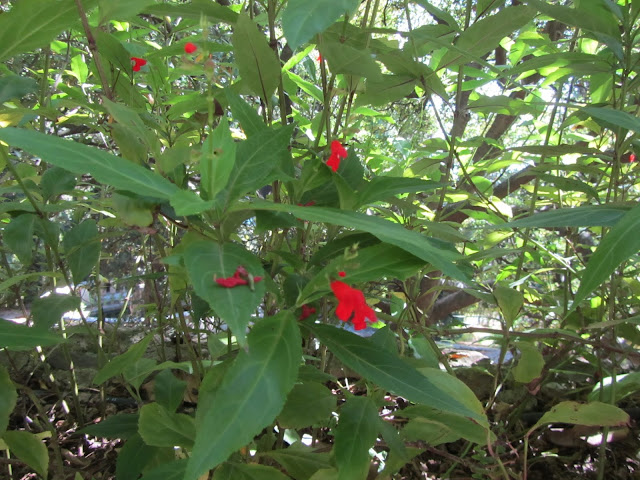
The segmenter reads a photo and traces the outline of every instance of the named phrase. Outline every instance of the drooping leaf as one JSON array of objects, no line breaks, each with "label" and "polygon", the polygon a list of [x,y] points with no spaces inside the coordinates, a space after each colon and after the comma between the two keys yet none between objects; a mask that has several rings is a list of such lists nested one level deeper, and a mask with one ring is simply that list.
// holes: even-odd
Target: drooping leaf
[{"label": "drooping leaf", "polygon": [[15,75],[7,75],[0,78],[0,104],[13,99],[20,99],[26,95],[37,90],[38,86],[37,82],[32,78]]},{"label": "drooping leaf", "polygon": [[238,17],[232,38],[235,54],[235,58],[243,81],[258,95],[267,103],[271,103],[271,96],[279,85],[281,73],[279,61],[274,51],[270,47],[265,36],[261,32],[255,22],[244,13]]},{"label": "drooping leaf", "polygon": [[163,407],[158,403],[155,402],[145,405],[140,409],[139,426],[139,432],[146,445],[161,447],[167,447],[182,446],[189,449],[192,448],[195,436],[195,423],[193,417],[185,414],[171,412]]},{"label": "drooping leaf", "polygon": [[136,434],[128,439],[117,455],[116,470],[116,478],[119,480],[137,480],[142,472],[158,453],[160,449],[157,447],[153,447],[145,444],[139,434]]},{"label": "drooping leaf", "polygon": [[8,127],[0,130],[0,139],[11,145],[18,147],[40,157],[45,161],[79,175],[90,174],[101,183],[144,196],[154,197],[168,200],[175,192],[179,190],[177,186],[158,174],[146,168],[119,157],[110,154],[100,149],[91,147],[75,142],[29,130]]},{"label": "drooping leaf", "polygon": [[33,248],[33,237],[35,226],[36,216],[32,214],[22,214],[12,219],[8,225],[4,227],[3,239],[7,246],[20,260],[24,265],[28,265],[32,262]]},{"label": "drooping leaf", "polygon": [[17,399],[17,393],[14,385],[10,378],[7,370],[4,366],[0,365],[0,439],[8,426],[8,424],[10,415],[15,407]]},{"label": "drooping leaf", "polygon": [[125,440],[137,434],[138,430],[139,413],[120,413],[106,418],[98,423],[84,427],[84,428],[78,432],[98,437],[110,439],[121,439]]},{"label": "drooping leaf", "polygon": [[62,335],[45,331],[38,328],[34,328],[24,325],[15,323],[11,321],[0,318],[0,348],[7,348],[10,350],[24,350],[39,346],[49,346],[64,342]]},{"label": "drooping leaf", "polygon": [[[483,414],[478,410],[460,402],[459,396],[454,397],[440,386],[410,366],[392,353],[382,350],[370,340],[329,325],[314,325],[306,321],[303,325],[313,333],[347,366],[382,387],[404,397],[413,402],[425,404],[442,411],[471,418],[483,425],[487,426],[487,421]],[[454,384],[456,389],[464,388],[464,384],[453,377],[449,379],[438,378],[434,379],[447,389],[447,383]]]},{"label": "drooping leaf", "polygon": [[375,177],[362,188],[359,193],[359,204],[364,205],[377,201],[381,201],[386,200],[396,195],[408,193],[415,193],[419,192],[426,193],[443,187],[442,183],[435,182],[418,178],[400,177],[379,176]]},{"label": "drooping leaf", "polygon": [[34,300],[32,306],[31,310],[34,326],[45,331],[60,321],[64,313],[75,310],[80,307],[80,298],[68,295],[52,294],[52,295]]},{"label": "drooping leaf", "polygon": [[282,16],[282,25],[289,47],[294,50],[311,39],[315,35],[324,31],[347,12],[350,13],[360,4],[360,0],[315,0],[311,3],[306,0],[290,0],[287,4]]},{"label": "drooping leaf", "polygon": [[133,345],[124,353],[113,358],[99,370],[93,380],[96,385],[100,385],[109,379],[117,375],[122,374],[127,367],[136,362],[143,356],[150,342],[153,337],[153,333],[150,333],[139,342]]},{"label": "drooping leaf", "polygon": [[173,412],[178,408],[184,397],[184,393],[188,383],[179,379],[168,369],[165,369],[156,376],[154,380],[154,392],[156,401],[169,412]]},{"label": "drooping leaf", "polygon": [[231,135],[227,118],[223,118],[219,124],[203,143],[200,161],[201,185],[208,194],[209,199],[213,199],[221,191],[225,188],[235,163],[236,155],[236,144]]},{"label": "drooping leaf", "polygon": [[222,245],[211,242],[202,241],[193,243],[187,246],[184,253],[185,265],[198,296],[206,300],[217,315],[227,323],[236,337],[240,346],[246,346],[246,329],[265,292],[265,280],[256,282],[252,291],[249,285],[241,285],[231,288],[227,288],[216,283],[215,279],[232,277],[239,266],[243,266],[251,275],[264,277],[265,273],[258,258],[239,245],[229,243]]},{"label": "drooping leaf", "polygon": [[524,298],[522,293],[515,289],[507,286],[508,285],[496,284],[493,290],[493,295],[496,300],[497,304],[508,327],[510,327],[518,316],[524,304]]},{"label": "drooping leaf", "polygon": [[279,450],[272,450],[261,454],[273,459],[285,468],[288,474],[296,480],[307,480],[316,472],[321,469],[325,469],[331,467],[329,453],[314,451],[312,447],[307,447],[299,443],[295,443],[288,448]]},{"label": "drooping leaf", "polygon": [[10,452],[35,471],[40,475],[46,479],[48,471],[49,459],[47,448],[42,441],[35,434],[25,431],[6,431],[2,437],[4,441],[9,448]]},{"label": "drooping leaf", "polygon": [[63,239],[63,244],[65,251],[68,264],[72,274],[73,280],[76,284],[82,282],[91,272],[98,261],[100,256],[101,245],[96,222],[92,219],[88,219],[70,229],[65,235]]},{"label": "drooping leaf", "polygon": [[528,383],[539,377],[545,364],[543,356],[537,348],[531,343],[521,341],[516,344],[521,354],[517,364],[513,370],[514,379],[518,382],[523,383]]},{"label": "drooping leaf", "polygon": [[339,473],[338,480],[366,480],[370,462],[369,450],[375,442],[378,432],[378,411],[373,401],[368,397],[350,397],[341,408],[338,426],[335,432],[334,453]]},{"label": "drooping leaf", "polygon": [[258,113],[238,95],[229,89],[225,89],[225,97],[228,102],[232,112],[233,118],[239,121],[245,134],[249,137],[255,134],[263,131],[268,128]]},{"label": "drooping leaf", "polygon": [[[432,408],[426,405],[411,405],[397,414],[400,416],[418,420],[423,419],[425,422],[416,422],[409,431],[402,430],[401,434],[406,438],[414,441],[419,440],[423,441],[439,440],[439,443],[444,443],[462,438],[484,446],[487,442],[487,429],[468,418],[439,411]],[[430,440],[427,435],[432,436]]]},{"label": "drooping leaf", "polygon": [[603,121],[636,133],[640,133],[640,121],[636,116],[624,111],[613,109],[614,108],[604,107],[588,106],[580,109],[596,120],[601,120]]},{"label": "drooping leaf", "polygon": [[[303,207],[292,205],[255,201],[250,204],[251,209],[290,212],[296,217],[307,221],[324,222],[349,228],[354,228],[370,233],[386,243],[397,246],[417,257],[433,265],[445,274],[461,281],[468,281],[468,276],[453,263],[461,258],[459,254],[455,253],[449,249],[442,248],[443,243],[436,243],[420,233],[408,230],[397,224],[372,216],[361,213],[323,207]],[[239,205],[237,209],[247,209],[246,205]]]},{"label": "drooping leaf", "polygon": [[527,434],[528,435],[534,430],[543,425],[549,423],[563,423],[590,426],[611,426],[611,427],[628,425],[630,420],[629,415],[624,411],[613,405],[600,402],[593,402],[585,404],[581,404],[573,401],[564,401],[553,407],[550,411],[546,412],[530,430]]},{"label": "drooping leaf", "polygon": [[63,193],[72,191],[76,185],[76,179],[75,175],[68,171],[59,167],[53,167],[46,170],[41,179],[41,186],[43,193],[45,199],[50,200]]},{"label": "drooping leaf", "polygon": [[414,90],[416,85],[416,81],[414,77],[407,75],[383,75],[367,79],[365,92],[357,96],[356,105],[365,105],[380,106],[400,100],[411,94]]},{"label": "drooping leaf", "polygon": [[112,20],[128,20],[134,17],[150,6],[156,4],[155,0],[137,0],[132,2],[131,0],[99,0],[100,14],[100,23],[102,24],[107,23]]},{"label": "drooping leaf", "polygon": [[289,312],[262,319],[254,326],[248,338],[248,350],[241,350],[236,359],[225,375],[224,379],[213,400],[214,408],[209,408],[205,414],[204,419],[197,426],[196,440],[184,480],[193,480],[206,471],[227,459],[232,453],[248,443],[266,426],[272,422],[284,406],[287,395],[295,383],[302,353],[300,332],[293,317]]},{"label": "drooping leaf", "polygon": [[582,276],[581,282],[571,307],[572,311],[613,273],[621,263],[640,251],[640,214],[640,204],[629,210],[611,229],[602,240],[593,254],[590,258]]},{"label": "drooping leaf", "polygon": [[[47,46],[58,34],[79,24],[79,16],[75,0],[60,0],[44,3],[38,0],[25,0],[13,4],[8,12],[4,12],[0,17],[0,61],[19,54],[41,47]],[[86,12],[97,2],[93,0],[83,0],[83,6]]]},{"label": "drooping leaf", "polygon": [[289,394],[282,411],[278,417],[278,424],[285,428],[302,428],[328,420],[336,407],[336,398],[328,388],[321,384],[316,382],[305,382],[300,384],[296,384]]}]

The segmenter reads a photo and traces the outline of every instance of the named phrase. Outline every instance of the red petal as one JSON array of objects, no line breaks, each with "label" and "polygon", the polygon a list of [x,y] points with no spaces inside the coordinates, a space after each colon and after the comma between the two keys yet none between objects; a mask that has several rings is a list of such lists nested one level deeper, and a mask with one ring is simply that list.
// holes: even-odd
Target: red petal
[{"label": "red petal", "polygon": [[337,171],[340,165],[340,157],[335,154],[333,152],[327,161],[326,164],[335,172]]},{"label": "red petal", "polygon": [[347,151],[339,141],[335,140],[331,142],[331,150],[332,154],[336,154],[338,157],[345,158],[349,155]]},{"label": "red petal", "polygon": [[191,54],[195,52],[197,50],[197,46],[194,44],[190,42],[187,42],[184,47],[184,49],[187,54]]}]

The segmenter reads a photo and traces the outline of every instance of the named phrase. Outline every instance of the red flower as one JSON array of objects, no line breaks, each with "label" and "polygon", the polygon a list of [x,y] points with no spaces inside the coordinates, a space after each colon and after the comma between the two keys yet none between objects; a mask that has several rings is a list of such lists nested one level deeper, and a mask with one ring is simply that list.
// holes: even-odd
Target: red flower
[{"label": "red flower", "polygon": [[136,72],[140,71],[141,67],[147,64],[147,61],[144,59],[136,57],[131,57],[132,65],[132,70]]},{"label": "red flower", "polygon": [[629,161],[630,163],[635,162],[636,158],[636,155],[632,153],[629,156]]},{"label": "red flower", "polygon": [[187,54],[191,54],[193,53],[197,50],[197,46],[194,44],[190,42],[187,42],[184,46],[184,50]]},{"label": "red flower", "polygon": [[317,61],[321,63],[323,60],[323,58],[321,54],[318,54],[317,59]]},{"label": "red flower", "polygon": [[352,322],[355,330],[361,330],[366,328],[366,319],[373,323],[377,321],[376,315],[372,308],[367,305],[365,299],[363,292],[357,289],[351,287],[343,282],[336,280],[331,283],[331,288],[339,303],[336,309],[336,316],[343,321],[348,321],[353,315]]},{"label": "red flower", "polygon": [[[232,288],[241,285],[249,285],[250,276],[244,266],[239,265],[233,275],[234,276],[223,278],[214,278],[215,282],[219,285],[226,288]],[[253,283],[256,283],[262,280],[262,276],[254,276],[253,279]]]},{"label": "red flower", "polygon": [[304,320],[310,316],[316,313],[316,309],[313,307],[311,307],[306,304],[305,303],[302,307],[302,311],[299,317],[299,320]]},{"label": "red flower", "polygon": [[311,206],[315,205],[315,201],[312,200],[304,204],[299,203],[296,205],[304,207]]},{"label": "red flower", "polygon": [[344,277],[346,276],[346,272],[342,271],[339,271],[338,274],[340,277]]},{"label": "red flower", "polygon": [[349,155],[347,151],[342,145],[339,141],[335,140],[331,144],[331,154],[329,158],[326,163],[335,173],[338,169],[340,164],[341,159],[345,158]]}]

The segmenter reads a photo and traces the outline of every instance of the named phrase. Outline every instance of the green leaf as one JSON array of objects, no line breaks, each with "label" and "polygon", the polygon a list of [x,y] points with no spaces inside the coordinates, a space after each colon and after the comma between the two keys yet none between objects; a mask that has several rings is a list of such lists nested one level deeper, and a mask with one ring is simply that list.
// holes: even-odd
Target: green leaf
[{"label": "green leaf", "polygon": [[[469,277],[452,262],[462,259],[458,253],[440,247],[444,243],[436,243],[416,231],[410,231],[399,225],[380,218],[356,212],[344,211],[338,209],[319,207],[305,207],[267,202],[255,201],[250,204],[250,208],[257,210],[284,211],[292,213],[296,217],[307,221],[322,222],[360,230],[371,233],[382,241],[396,246],[429,263],[447,275],[458,280],[465,282],[469,281]],[[247,209],[248,205],[239,205],[237,209]]]},{"label": "green leaf", "polygon": [[278,424],[285,428],[300,428],[325,423],[330,418],[331,414],[336,408],[336,398],[329,389],[320,383],[312,382],[304,382],[306,383],[296,384],[288,395],[284,408],[278,417]]},{"label": "green leaf", "polygon": [[238,95],[228,88],[224,92],[232,112],[233,118],[240,122],[241,126],[248,138],[255,134],[264,131],[268,128],[258,113]]},{"label": "green leaf", "polygon": [[49,458],[47,448],[44,444],[35,434],[24,431],[6,431],[2,438],[9,448],[10,452],[40,475],[46,479],[48,475],[48,470]]},{"label": "green leaf", "polygon": [[64,338],[58,334],[50,333],[37,328],[33,328],[0,318],[0,348],[7,348],[11,350],[24,350],[39,346],[49,346],[64,342]]},{"label": "green leaf", "polygon": [[109,417],[96,424],[85,427],[78,432],[98,437],[110,439],[128,439],[137,434],[138,430],[139,413],[120,413]]},{"label": "green leaf", "polygon": [[302,324],[315,335],[348,367],[382,387],[413,402],[425,404],[442,411],[471,418],[483,425],[488,425],[486,418],[482,413],[482,407],[471,407],[460,402],[459,395],[455,396],[450,395],[445,389],[451,386],[459,392],[465,385],[453,377],[437,377],[429,378],[413,368],[392,353],[382,350],[368,339],[363,338],[339,328],[327,325],[316,325],[306,322]]},{"label": "green leaf", "polygon": [[207,138],[203,144],[202,149],[202,155],[200,159],[201,184],[210,199],[215,198],[216,194],[224,189],[228,181],[235,163],[236,155],[236,144],[232,137],[227,118],[223,118],[215,129]]},{"label": "green leaf", "polygon": [[217,468],[213,477],[213,480],[287,480],[289,478],[273,467],[255,464],[233,463],[224,463],[224,464]]},{"label": "green leaf", "polygon": [[194,419],[186,414],[176,413],[167,410],[158,403],[155,402],[145,405],[140,409],[139,426],[139,432],[146,445],[161,447],[167,447],[182,446],[188,449],[192,448],[196,431]]},{"label": "green leaf", "polygon": [[[23,77],[11,74],[0,78],[0,105],[10,100],[17,99],[21,99],[28,94],[37,91],[38,88],[38,84],[35,79],[27,77]],[[7,16],[7,13],[2,14]]]},{"label": "green leaf", "polygon": [[138,391],[144,380],[157,369],[157,364],[156,360],[149,358],[145,358],[143,357],[130,364],[123,370],[122,374],[125,382],[131,385],[134,390]]},{"label": "green leaf", "polygon": [[259,320],[253,328],[248,337],[248,350],[240,350],[237,358],[227,372],[213,402],[214,408],[209,408],[205,414],[203,421],[198,424],[196,439],[184,480],[192,480],[227,459],[232,453],[248,443],[265,427],[270,424],[283,408],[287,395],[295,383],[302,353],[300,332],[293,316],[289,313],[285,313]]},{"label": "green leaf", "polygon": [[[31,51],[37,48],[46,46],[62,31],[74,28],[79,22],[78,12],[75,0],[61,0],[43,3],[39,0],[25,0],[13,4],[8,12],[3,12],[0,18],[0,61],[25,52]],[[96,2],[92,0],[83,0],[84,10],[89,10]]]},{"label": "green leaf", "polygon": [[177,186],[149,169],[108,153],[100,149],[91,147],[75,142],[29,130],[8,127],[0,130],[0,140],[29,152],[34,155],[38,156],[48,163],[65,169],[79,175],[90,174],[99,182],[143,196],[155,197],[168,200],[175,192],[179,190]]},{"label": "green leaf", "polygon": [[[487,445],[487,429],[468,418],[462,417],[439,411],[425,405],[410,406],[398,413],[399,417],[400,416],[423,421],[414,423],[410,430],[405,431],[407,427],[400,432],[407,439],[427,441],[437,441],[440,443],[444,443],[462,438],[481,445]],[[492,441],[494,438],[493,434],[490,433]]]},{"label": "green leaf", "polygon": [[517,364],[513,370],[514,379],[518,382],[523,383],[529,383],[540,376],[545,364],[544,359],[541,353],[533,344],[526,342],[517,342],[516,345],[521,354]]},{"label": "green leaf", "polygon": [[546,412],[534,426],[527,433],[528,436],[532,431],[545,424],[550,423],[563,423],[590,426],[608,426],[615,427],[628,425],[630,421],[629,415],[618,407],[600,402],[593,402],[586,404],[570,401],[564,401],[553,407],[550,411]]},{"label": "green leaf", "polygon": [[328,36],[323,36],[322,41],[318,46],[322,55],[326,60],[332,73],[336,73],[354,75],[370,78],[382,77],[380,67],[373,58],[372,53],[368,48],[359,48],[339,41]]},{"label": "green leaf", "polygon": [[0,365],[0,439],[4,433],[8,425],[10,415],[15,407],[17,399],[17,393],[13,383],[10,378],[7,370],[4,366]]},{"label": "green leaf", "polygon": [[329,453],[317,452],[311,447],[307,447],[299,443],[295,443],[286,449],[270,451],[260,454],[273,459],[285,468],[288,474],[296,480],[307,480],[316,472],[321,469],[325,469],[331,466]]},{"label": "green leaf", "polygon": [[540,12],[553,18],[565,24],[569,25],[593,32],[601,33],[616,38],[620,39],[620,32],[618,28],[618,23],[610,11],[606,11],[605,8],[595,8],[593,3],[585,2],[588,8],[574,8],[557,5],[552,4],[538,0],[527,0],[526,3],[534,7]]},{"label": "green leaf", "polygon": [[588,396],[588,401],[594,401],[599,400],[605,402],[616,404],[621,400],[628,396],[637,392],[640,390],[640,372],[635,371],[625,374],[617,375],[614,382],[612,376],[606,377],[602,379],[602,383],[598,382]]},{"label": "green leaf", "polygon": [[356,102],[356,106],[368,105],[379,106],[394,102],[402,99],[413,93],[416,85],[416,80],[413,76],[405,75],[382,75],[378,77],[368,78],[365,85],[365,92],[358,95]]},{"label": "green leaf", "polygon": [[434,17],[447,23],[451,27],[458,31],[461,31],[455,19],[451,14],[444,10],[441,10],[425,0],[413,0],[414,2],[421,6],[429,13]]},{"label": "green leaf", "polygon": [[566,227],[612,226],[616,224],[631,208],[625,205],[610,205],[591,205],[572,208],[565,208],[539,213],[507,223],[493,226],[493,228],[543,228]]},{"label": "green leaf", "polygon": [[73,280],[76,284],[82,282],[91,272],[98,261],[100,256],[101,245],[96,222],[92,219],[88,219],[70,229],[65,235],[63,239],[63,244],[65,251],[68,264],[72,274]]},{"label": "green leaf", "polygon": [[500,41],[525,25],[533,19],[536,13],[534,9],[524,6],[515,6],[502,9],[498,13],[481,19],[462,32],[455,44],[456,49],[452,49],[440,60],[438,68],[450,67],[473,60],[477,57],[481,57],[497,47]]},{"label": "green leaf", "polygon": [[45,330],[48,329],[60,321],[64,313],[78,309],[81,302],[79,297],[67,295],[51,294],[50,296],[34,299],[31,310],[33,319],[34,327]]},{"label": "green leaf", "polygon": [[224,287],[216,283],[214,279],[232,277],[239,266],[243,265],[252,276],[265,276],[260,260],[241,246],[229,243],[222,245],[212,242],[202,241],[193,243],[187,246],[184,253],[184,262],[196,292],[198,296],[207,301],[216,314],[227,323],[236,337],[240,346],[246,346],[246,329],[265,292],[265,280],[255,283],[253,291],[248,285],[242,285],[231,288]]},{"label": "green leaf", "polygon": [[241,14],[238,18],[232,38],[237,66],[243,81],[258,95],[267,103],[271,103],[271,96],[279,85],[281,77],[280,62],[256,23],[245,14]]},{"label": "green leaf", "polygon": [[285,9],[282,15],[282,27],[289,46],[292,50],[296,50],[298,47],[307,42],[315,35],[324,31],[346,13],[350,13],[358,7],[360,0],[315,0],[312,2],[305,0],[289,0]]},{"label": "green leaf", "polygon": [[386,200],[399,194],[414,193],[423,193],[430,192],[436,189],[445,186],[441,183],[435,182],[418,178],[381,176],[375,177],[362,188],[359,193],[359,204],[366,205],[373,202]]},{"label": "green leaf", "polygon": [[282,128],[264,130],[255,134],[237,146],[236,159],[229,180],[226,191],[221,194],[225,199],[225,204],[228,205],[233,200],[244,195],[248,192],[257,190],[269,182],[276,167],[281,163],[283,156],[288,157],[288,149],[294,125]]},{"label": "green leaf", "polygon": [[138,0],[134,1],[128,0],[99,0],[100,18],[100,24],[105,24],[112,20],[128,20],[134,17],[151,5],[156,4],[155,0]]},{"label": "green leaf", "polygon": [[124,353],[113,358],[99,370],[93,380],[96,385],[100,385],[109,379],[115,376],[123,373],[128,366],[138,361],[145,353],[150,342],[153,337],[154,333],[150,333],[139,342],[133,345]]},{"label": "green leaf", "polygon": [[187,4],[174,5],[165,3],[154,5],[145,9],[145,11],[159,17],[167,16],[175,18],[179,17],[186,18],[200,22],[201,20],[210,23],[224,22],[234,24],[238,18],[238,14],[229,8],[223,6],[208,0],[195,0]]},{"label": "green leaf", "polygon": [[158,447],[153,447],[145,444],[139,434],[136,434],[128,439],[118,453],[116,465],[116,478],[119,480],[137,480],[144,469],[153,459],[159,451]]},{"label": "green leaf", "polygon": [[607,107],[602,107],[588,106],[580,109],[596,120],[600,120],[628,130],[634,131],[636,133],[640,133],[640,121],[636,116],[624,111],[614,109]]},{"label": "green leaf", "polygon": [[76,185],[76,179],[75,175],[59,167],[51,167],[45,171],[42,177],[40,185],[42,189],[44,198],[47,200],[53,199],[59,195],[73,190]]},{"label": "green leaf", "polygon": [[176,459],[158,466],[144,473],[140,480],[183,480],[188,462],[188,459],[184,458],[182,459]]},{"label": "green leaf", "polygon": [[496,300],[497,304],[508,327],[510,327],[518,316],[524,304],[524,299],[523,294],[514,288],[511,288],[505,285],[499,284],[493,288],[493,295]]},{"label": "green leaf", "polygon": [[373,401],[368,397],[349,397],[340,410],[339,423],[335,432],[334,453],[339,473],[338,480],[363,480],[367,478],[370,461],[369,450],[375,443],[378,431],[378,411]]},{"label": "green leaf", "polygon": [[168,369],[166,369],[159,373],[154,380],[154,392],[156,401],[169,412],[174,412],[182,402],[187,385],[187,382],[179,379]]},{"label": "green leaf", "polygon": [[611,229],[602,240],[595,251],[591,256],[582,276],[581,282],[572,304],[571,310],[575,309],[578,305],[611,275],[618,267],[622,263],[640,251],[640,214],[640,205],[637,205],[626,213]]},{"label": "green leaf", "polygon": [[32,214],[23,214],[11,219],[10,223],[4,228],[3,239],[7,246],[20,260],[25,265],[31,264],[33,251],[33,238],[36,216]]},{"label": "green leaf", "polygon": [[196,215],[212,208],[214,204],[214,201],[204,201],[194,192],[190,190],[178,190],[170,197],[170,205],[174,208],[176,215],[185,216]]}]

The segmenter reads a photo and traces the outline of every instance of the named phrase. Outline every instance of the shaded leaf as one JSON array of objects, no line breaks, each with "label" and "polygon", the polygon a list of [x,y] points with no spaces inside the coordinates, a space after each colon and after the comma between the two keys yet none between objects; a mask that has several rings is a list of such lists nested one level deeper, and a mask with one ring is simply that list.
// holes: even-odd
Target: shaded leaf
[{"label": "shaded leaf", "polygon": [[503,224],[494,226],[493,228],[543,228],[566,227],[612,226],[616,224],[630,209],[630,206],[620,205],[591,205],[572,208],[565,208],[539,213]]},{"label": "shaded leaf", "polygon": [[306,383],[296,384],[290,392],[282,411],[278,417],[278,424],[285,428],[302,428],[307,426],[314,425],[327,421],[336,407],[337,399],[328,388],[319,383],[313,382],[304,382]]},{"label": "shaded leaf", "polygon": [[529,383],[540,376],[545,363],[542,355],[538,349],[533,344],[526,342],[517,342],[516,345],[521,354],[517,364],[513,370],[514,379],[518,382],[523,383]]},{"label": "shaded leaf", "polygon": [[127,367],[136,362],[143,356],[154,334],[150,333],[139,342],[133,345],[124,353],[113,358],[97,372],[93,380],[96,385],[100,385],[109,379],[124,372]]},{"label": "shaded leaf", "polygon": [[32,262],[33,248],[33,238],[36,216],[32,214],[23,214],[11,219],[10,223],[4,227],[3,239],[7,246],[20,260],[24,265],[28,265]]},{"label": "shaded leaf", "polygon": [[41,329],[46,330],[60,321],[64,313],[78,309],[80,306],[81,301],[79,297],[67,295],[51,294],[50,296],[39,298],[33,301],[31,310],[34,326]]},{"label": "shaded leaf", "polygon": [[139,426],[139,432],[145,444],[158,447],[167,447],[182,446],[189,449],[192,448],[195,436],[195,422],[193,418],[185,414],[179,413],[174,413],[163,408],[159,403],[154,402],[145,405],[140,409]]},{"label": "shaded leaf", "polygon": [[630,418],[628,414],[616,406],[599,402],[593,402],[586,404],[570,401],[564,401],[553,407],[550,411],[546,412],[534,426],[529,431],[527,435],[542,425],[549,423],[563,423],[590,426],[623,426],[629,424]]},{"label": "shaded leaf", "polygon": [[17,399],[17,393],[14,385],[10,378],[7,370],[4,366],[0,365],[0,439],[8,426],[9,417],[15,407]]},{"label": "shaded leaf", "polygon": [[78,432],[98,437],[110,439],[127,439],[137,434],[138,430],[139,413],[121,413],[110,416],[98,423],[84,427],[84,428]]},{"label": "shaded leaf", "polygon": [[330,468],[330,453],[314,451],[312,447],[307,447],[299,443],[295,443],[286,449],[268,451],[260,455],[271,458],[284,467],[288,474],[296,480],[307,480],[316,472],[321,469]]},{"label": "shaded leaf", "polygon": [[179,379],[168,369],[165,369],[154,378],[154,392],[156,401],[168,411],[173,412],[178,408],[184,397],[184,393],[188,383]]},{"label": "shaded leaf", "polygon": [[2,438],[9,448],[10,452],[35,471],[46,479],[47,478],[49,459],[47,448],[42,441],[35,434],[24,431],[6,431]]},{"label": "shaded leaf", "polygon": [[47,332],[37,328],[33,328],[0,318],[0,348],[7,348],[10,350],[24,350],[39,346],[51,346],[65,341],[61,335]]},{"label": "shaded leaf", "polygon": [[65,251],[68,264],[72,274],[73,280],[76,284],[81,282],[89,275],[99,259],[101,246],[97,226],[95,220],[88,219],[70,229],[65,235],[63,239],[63,244]]}]

